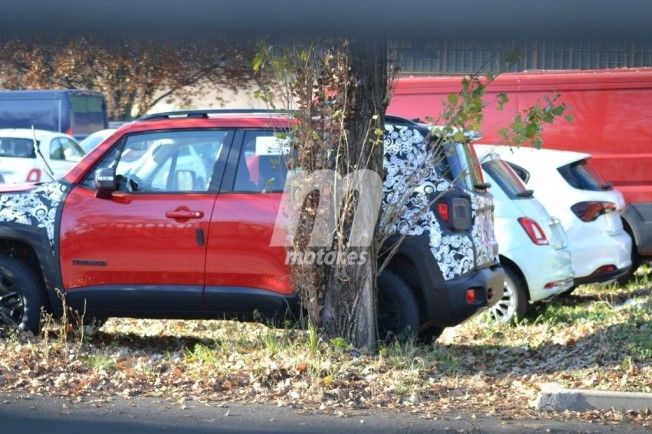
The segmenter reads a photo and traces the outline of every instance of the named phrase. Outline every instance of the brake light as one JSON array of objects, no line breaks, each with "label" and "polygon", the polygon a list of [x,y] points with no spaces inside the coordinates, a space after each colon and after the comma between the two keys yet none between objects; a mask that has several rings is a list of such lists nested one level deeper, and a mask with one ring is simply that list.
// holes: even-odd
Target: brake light
[{"label": "brake light", "polygon": [[596,220],[601,214],[607,214],[616,210],[617,208],[616,204],[611,202],[593,201],[583,201],[572,206],[571,209],[578,218],[585,222],[590,222]]},{"label": "brake light", "polygon": [[74,132],[72,128],[68,128],[65,132],[65,134],[70,135],[68,136],[74,137]]},{"label": "brake light", "polygon": [[476,301],[476,293],[475,289],[471,288],[468,288],[466,292],[466,300],[467,304],[474,304]]},{"label": "brake light", "polygon": [[441,202],[443,203],[438,203],[436,207],[438,215],[439,215],[442,220],[447,221],[449,220],[449,208],[447,203]]},{"label": "brake light", "polygon": [[29,171],[26,178],[26,182],[30,183],[35,182],[33,183],[40,182],[41,178],[41,170],[36,168],[34,168]]},{"label": "brake light", "polygon": [[545,234],[537,222],[530,218],[526,217],[522,217],[517,219],[533,243],[537,245],[548,245],[549,243]]}]

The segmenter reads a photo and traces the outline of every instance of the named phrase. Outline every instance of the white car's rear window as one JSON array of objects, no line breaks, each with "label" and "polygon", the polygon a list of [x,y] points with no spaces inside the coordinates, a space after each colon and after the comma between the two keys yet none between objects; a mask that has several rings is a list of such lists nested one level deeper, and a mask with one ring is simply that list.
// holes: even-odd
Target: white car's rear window
[{"label": "white car's rear window", "polygon": [[34,147],[34,143],[32,139],[25,138],[5,137],[0,137],[0,157],[27,158],[36,158]]}]

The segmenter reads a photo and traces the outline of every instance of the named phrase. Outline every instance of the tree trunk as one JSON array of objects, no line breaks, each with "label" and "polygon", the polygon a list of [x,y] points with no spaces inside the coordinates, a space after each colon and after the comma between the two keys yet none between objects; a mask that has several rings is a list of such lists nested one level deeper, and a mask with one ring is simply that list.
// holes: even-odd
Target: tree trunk
[{"label": "tree trunk", "polygon": [[[351,109],[345,123],[348,142],[348,154],[351,158],[346,167],[338,167],[336,170],[346,172],[366,168],[374,171],[383,176],[383,142],[374,135],[377,128],[384,129],[384,115],[387,103],[388,64],[386,41],[360,40],[351,44],[351,74],[354,80]],[[376,295],[377,247],[374,242],[368,249],[368,259],[365,263],[357,265],[348,265],[343,269],[336,267],[330,267],[325,276],[325,293],[323,309],[321,313],[322,327],[327,336],[344,336],[356,347],[372,352],[376,351],[377,339],[377,299]],[[345,217],[343,233],[350,234],[352,220]]]}]

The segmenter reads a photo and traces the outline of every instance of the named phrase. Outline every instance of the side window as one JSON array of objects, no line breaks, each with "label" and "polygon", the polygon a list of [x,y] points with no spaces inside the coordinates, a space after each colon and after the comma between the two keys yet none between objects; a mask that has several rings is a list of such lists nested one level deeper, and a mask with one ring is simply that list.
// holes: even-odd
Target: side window
[{"label": "side window", "polygon": [[244,142],[239,160],[234,187],[235,192],[282,192],[284,187],[287,175],[287,159],[289,155],[289,147],[286,140],[282,138],[273,130],[260,130],[256,131],[247,131],[244,135]]},{"label": "side window", "polygon": [[131,135],[126,138],[99,163],[83,184],[88,187],[94,186],[94,171],[101,168],[115,167],[118,191],[138,193],[183,192],[205,192],[209,191],[216,164],[223,151],[225,140],[230,132],[226,131],[202,130],[204,131],[172,131]]},{"label": "side window", "polygon": [[49,151],[51,160],[79,162],[85,154],[79,145],[74,140],[64,137],[53,138],[50,144],[50,149]]}]

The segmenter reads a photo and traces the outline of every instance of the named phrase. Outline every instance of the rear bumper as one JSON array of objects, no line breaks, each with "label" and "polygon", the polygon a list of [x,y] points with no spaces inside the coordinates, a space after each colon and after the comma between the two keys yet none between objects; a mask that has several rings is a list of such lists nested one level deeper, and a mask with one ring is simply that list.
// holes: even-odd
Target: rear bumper
[{"label": "rear bumper", "polygon": [[[433,320],[434,324],[445,327],[458,325],[478,313],[492,306],[502,298],[505,276],[502,266],[494,264],[494,266],[477,271],[460,278],[451,280],[445,282],[445,297],[439,301],[438,306],[431,306],[431,309],[437,311],[437,315]],[[467,302],[467,289],[475,289],[475,301],[471,303]]]},{"label": "rear bumper", "polygon": [[637,251],[640,256],[652,256],[652,202],[645,202],[641,203],[634,203],[627,205],[621,215],[629,227]]},{"label": "rear bumper", "polygon": [[576,281],[585,278],[589,278],[597,270],[603,266],[613,265],[619,270],[627,269],[632,266],[631,254],[632,244],[632,240],[625,230],[621,230],[614,234],[610,234],[603,230],[586,230],[580,226],[580,228],[573,228],[568,231],[569,241],[568,247],[571,252]]},{"label": "rear bumper", "polygon": [[628,273],[632,266],[627,266],[616,270],[611,272],[599,272],[597,271],[587,276],[575,278],[575,285],[588,284],[592,284],[599,283],[604,284],[612,282]]}]

